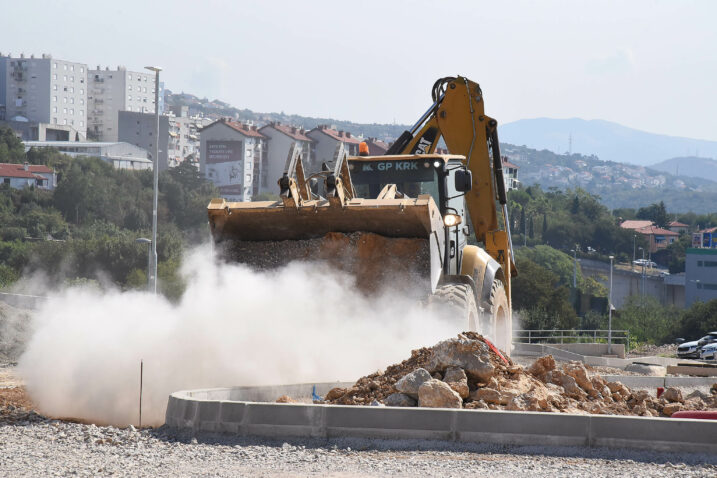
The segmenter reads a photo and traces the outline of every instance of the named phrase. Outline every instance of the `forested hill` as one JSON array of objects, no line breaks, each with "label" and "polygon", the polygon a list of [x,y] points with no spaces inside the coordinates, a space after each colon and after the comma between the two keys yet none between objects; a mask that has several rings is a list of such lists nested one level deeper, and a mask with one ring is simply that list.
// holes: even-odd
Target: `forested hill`
[{"label": "forested hill", "polygon": [[580,187],[592,194],[600,196],[602,202],[609,208],[639,208],[663,201],[669,211],[676,213],[692,211],[699,214],[715,212],[717,208],[717,183],[709,180],[682,176],[678,177],[668,173],[640,166],[600,160],[595,156],[556,154],[547,150],[537,150],[521,146],[502,144],[502,153],[519,167],[519,179],[524,186],[538,184],[544,189],[555,187],[562,189]]}]

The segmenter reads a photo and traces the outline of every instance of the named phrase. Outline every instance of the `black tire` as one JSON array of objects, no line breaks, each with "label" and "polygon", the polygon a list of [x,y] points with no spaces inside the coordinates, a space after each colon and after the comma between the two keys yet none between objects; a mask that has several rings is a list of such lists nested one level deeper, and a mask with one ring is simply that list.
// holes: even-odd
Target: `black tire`
[{"label": "black tire", "polygon": [[492,284],[488,308],[484,313],[480,325],[481,332],[494,342],[497,347],[505,353],[510,354],[512,341],[512,320],[506,292],[502,281],[495,279]]},{"label": "black tire", "polygon": [[456,333],[467,331],[477,331],[479,315],[473,290],[469,285],[463,284],[447,284],[438,287],[435,292],[428,298],[428,306],[441,312],[446,314],[451,321],[451,323],[456,325]]}]

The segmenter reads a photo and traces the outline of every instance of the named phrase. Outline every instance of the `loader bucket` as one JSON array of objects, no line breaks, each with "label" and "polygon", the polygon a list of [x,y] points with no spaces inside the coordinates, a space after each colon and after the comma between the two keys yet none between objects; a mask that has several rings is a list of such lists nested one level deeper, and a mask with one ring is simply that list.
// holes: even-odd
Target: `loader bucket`
[{"label": "loader bucket", "polygon": [[210,227],[218,253],[227,261],[242,263],[261,270],[284,266],[293,261],[309,261],[322,263],[330,267],[354,275],[358,286],[366,292],[372,292],[387,284],[407,286],[417,294],[430,293],[431,260],[430,237],[442,221],[439,211],[429,195],[417,198],[387,199],[373,199],[355,198],[342,205],[333,204],[327,200],[304,201],[299,207],[286,207],[281,201],[249,202],[227,202],[222,199],[213,199],[208,208]]}]

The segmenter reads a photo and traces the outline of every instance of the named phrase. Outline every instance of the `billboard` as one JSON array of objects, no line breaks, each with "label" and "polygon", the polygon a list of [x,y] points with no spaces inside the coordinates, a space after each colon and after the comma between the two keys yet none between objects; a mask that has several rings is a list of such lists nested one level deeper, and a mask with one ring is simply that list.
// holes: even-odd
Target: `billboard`
[{"label": "billboard", "polygon": [[214,164],[230,162],[241,162],[243,158],[243,141],[221,141],[211,140],[207,141],[206,158],[206,164]]}]

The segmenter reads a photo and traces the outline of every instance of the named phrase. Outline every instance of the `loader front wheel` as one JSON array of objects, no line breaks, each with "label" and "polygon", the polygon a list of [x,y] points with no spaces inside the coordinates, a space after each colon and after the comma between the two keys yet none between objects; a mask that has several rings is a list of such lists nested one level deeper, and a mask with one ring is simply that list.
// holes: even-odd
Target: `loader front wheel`
[{"label": "loader front wheel", "polygon": [[436,310],[443,314],[451,320],[451,324],[456,326],[456,333],[467,331],[477,331],[477,327],[479,315],[473,290],[469,285],[463,284],[448,284],[437,287],[436,292],[429,297],[428,304],[429,308]]},{"label": "loader front wheel", "polygon": [[481,332],[489,337],[499,349],[510,355],[512,339],[512,321],[507,297],[503,283],[498,278],[492,282],[489,306],[484,315],[484,320],[481,324]]}]

